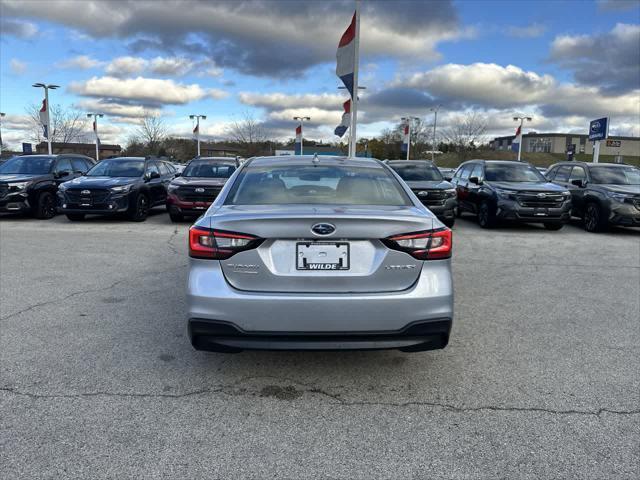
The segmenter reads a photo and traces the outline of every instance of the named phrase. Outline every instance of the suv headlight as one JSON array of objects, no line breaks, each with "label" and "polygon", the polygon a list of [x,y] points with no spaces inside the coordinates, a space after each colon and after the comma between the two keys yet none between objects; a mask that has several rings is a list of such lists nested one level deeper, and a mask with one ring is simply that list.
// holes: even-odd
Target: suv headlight
[{"label": "suv headlight", "polygon": [[20,191],[25,189],[30,182],[26,181],[28,182],[24,182],[10,183],[8,184],[10,191],[15,192]]},{"label": "suv headlight", "polygon": [[621,202],[625,202],[626,199],[631,197],[628,195],[623,193],[613,192],[607,191],[606,193],[608,197],[609,197],[616,201]]},{"label": "suv headlight", "polygon": [[170,184],[167,189],[169,193],[170,192],[174,192],[179,188],[178,185]]},{"label": "suv headlight", "polygon": [[495,190],[498,196],[505,199],[515,200],[516,199],[516,195],[514,191],[497,188]]},{"label": "suv headlight", "polygon": [[114,193],[125,193],[129,191],[133,185],[129,184],[128,185],[124,185],[113,187],[110,188],[111,192]]}]

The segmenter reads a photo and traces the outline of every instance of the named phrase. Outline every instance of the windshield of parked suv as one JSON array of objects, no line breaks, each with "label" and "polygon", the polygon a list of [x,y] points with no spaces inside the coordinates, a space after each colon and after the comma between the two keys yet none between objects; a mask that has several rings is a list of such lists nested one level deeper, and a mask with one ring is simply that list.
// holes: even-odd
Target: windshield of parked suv
[{"label": "windshield of parked suv", "polygon": [[229,178],[237,168],[233,165],[202,161],[191,161],[184,170],[182,176],[185,177],[195,177],[218,178]]},{"label": "windshield of parked suv", "polygon": [[434,166],[426,163],[424,165],[420,164],[409,164],[405,165],[399,164],[394,164],[390,165],[399,175],[404,181],[442,181],[443,179],[441,172]]},{"label": "windshield of parked suv", "polygon": [[396,179],[383,169],[378,167],[330,166],[294,165],[276,167],[267,166],[244,169],[237,178],[225,203],[235,205],[304,204],[357,205],[373,205],[406,206],[412,204]]},{"label": "windshield of parked suv", "polygon": [[54,157],[44,156],[18,156],[10,159],[0,165],[0,174],[47,174],[51,172],[52,165],[54,161]]},{"label": "windshield of parked suv", "polygon": [[514,162],[513,164],[507,163],[487,163],[485,169],[485,181],[508,182],[547,182],[544,176],[535,168],[526,164],[519,164]]},{"label": "windshield of parked suv", "polygon": [[591,176],[593,183],[600,184],[631,185],[640,185],[640,169],[633,167],[603,167],[591,167],[590,170]]},{"label": "windshield of parked suv", "polygon": [[144,160],[139,160],[135,159],[129,160],[107,159],[103,160],[86,173],[87,176],[129,177],[141,177],[144,171]]}]

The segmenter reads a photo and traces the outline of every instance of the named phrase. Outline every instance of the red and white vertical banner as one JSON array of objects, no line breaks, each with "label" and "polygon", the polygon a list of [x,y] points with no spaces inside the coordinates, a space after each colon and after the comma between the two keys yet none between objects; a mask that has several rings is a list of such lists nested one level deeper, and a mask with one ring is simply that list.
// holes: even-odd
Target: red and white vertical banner
[{"label": "red and white vertical banner", "polygon": [[301,124],[296,127],[295,146],[295,154],[300,155],[302,155],[302,147],[303,149],[302,142],[303,138],[302,137],[302,124]]},{"label": "red and white vertical banner", "polygon": [[343,108],[344,112],[342,116],[341,123],[334,129],[334,134],[340,137],[344,135],[347,129],[349,128],[351,120],[351,100],[348,100],[343,103]]},{"label": "red and white vertical banner", "polygon": [[42,106],[39,112],[39,118],[42,125],[44,133],[44,137],[48,139],[49,137],[49,119],[47,105],[47,101],[45,98],[42,103]]}]

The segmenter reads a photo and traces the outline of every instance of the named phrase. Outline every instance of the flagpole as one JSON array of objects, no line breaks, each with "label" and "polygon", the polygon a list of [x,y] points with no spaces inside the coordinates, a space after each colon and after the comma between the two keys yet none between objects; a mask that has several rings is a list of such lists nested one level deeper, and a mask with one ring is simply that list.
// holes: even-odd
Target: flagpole
[{"label": "flagpole", "polygon": [[197,120],[197,124],[196,128],[197,134],[196,132],[197,144],[197,155],[199,158],[201,154],[200,143],[200,138],[199,121],[200,117],[198,115]]},{"label": "flagpole", "polygon": [[356,18],[354,46],[355,50],[353,87],[351,125],[350,131],[350,140],[349,157],[356,157],[357,153],[356,149],[357,143],[357,123],[358,101],[358,82],[359,60],[360,12],[360,0],[356,0],[355,12]]},{"label": "flagpole", "polygon": [[523,140],[523,129],[522,131],[523,124],[525,120],[530,121],[532,121],[532,118],[527,116],[519,116],[517,117],[513,117],[514,121],[520,121],[519,134],[516,138],[517,141],[519,136],[518,148],[518,152],[517,161],[520,162],[521,160],[521,152]]},{"label": "flagpole", "polygon": [[48,86],[44,86],[45,96],[46,107],[47,121],[48,122],[47,129],[48,155],[52,155],[51,134],[52,136],[51,128],[51,124],[49,104],[48,91]]}]

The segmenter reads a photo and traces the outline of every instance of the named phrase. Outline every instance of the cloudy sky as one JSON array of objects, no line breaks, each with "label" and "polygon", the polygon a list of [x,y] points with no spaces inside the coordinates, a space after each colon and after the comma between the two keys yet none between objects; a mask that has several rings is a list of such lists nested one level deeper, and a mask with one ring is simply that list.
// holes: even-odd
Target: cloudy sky
[{"label": "cloudy sky", "polygon": [[[354,4],[352,0],[297,1],[291,0],[182,1],[74,0],[0,0],[0,109],[7,114],[3,122],[3,141],[14,146],[25,140],[25,107],[40,102],[42,93],[30,86],[35,82],[57,83],[63,87],[52,93],[51,103],[105,114],[101,129],[103,142],[125,142],[128,133],[146,113],[162,115],[171,133],[189,137],[193,128],[188,114],[207,114],[200,131],[212,138],[223,138],[228,124],[248,112],[263,122],[275,138],[293,137],[293,115],[312,116],[305,137],[333,141],[333,129],[339,122],[344,93],[335,74],[335,56],[338,39],[349,23]],[[440,126],[473,109],[487,116],[490,134],[512,134],[514,113],[528,113],[535,118],[526,130],[586,132],[589,119],[607,115],[612,116],[611,134],[640,135],[640,0],[540,0],[536,1],[466,0],[363,0],[361,23],[361,85],[368,87],[360,102],[359,135],[373,136],[408,114],[431,120],[430,107],[441,105]]]}]

